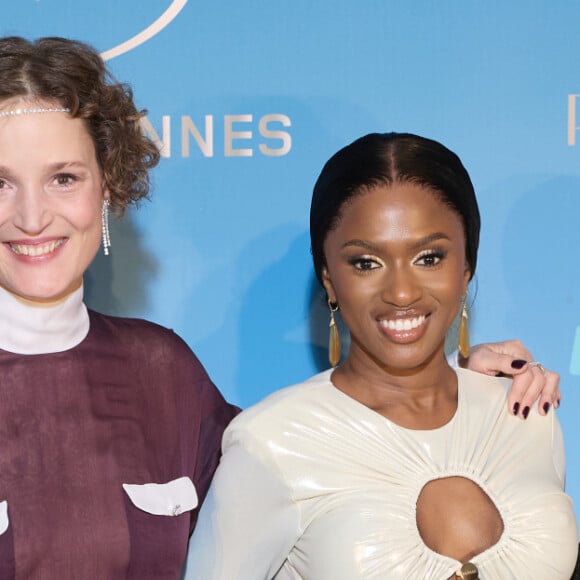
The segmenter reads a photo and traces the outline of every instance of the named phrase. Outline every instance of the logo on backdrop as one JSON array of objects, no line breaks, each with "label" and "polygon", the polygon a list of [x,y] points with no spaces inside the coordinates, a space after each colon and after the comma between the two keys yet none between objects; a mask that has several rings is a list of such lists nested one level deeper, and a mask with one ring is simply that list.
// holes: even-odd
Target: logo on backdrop
[{"label": "logo on backdrop", "polygon": [[[205,115],[202,123],[193,121],[190,116],[183,115],[178,122],[172,120],[168,114],[161,118],[161,130],[157,130],[148,118],[142,119],[142,128],[157,145],[163,157],[171,157],[175,150],[173,134],[178,131],[179,135],[179,155],[187,159],[192,153],[211,158],[217,155],[227,157],[252,157],[256,154],[272,157],[286,156],[292,148],[292,136],[286,129],[291,126],[291,120],[286,114],[272,113],[257,117],[251,114],[227,115],[220,117]],[[106,61],[126,53],[148,41],[170,24],[184,8],[188,0],[173,0],[170,5],[160,17],[138,34],[115,47],[101,53],[101,57]],[[216,127],[221,130],[222,139],[215,139]]]},{"label": "logo on backdrop", "polygon": [[149,26],[135,36],[111,49],[100,54],[104,61],[109,60],[127,52],[146,42],[152,38],[172,22],[186,5],[188,0],[173,0],[171,4],[163,14]]},{"label": "logo on backdrop", "polygon": [[[230,157],[251,157],[258,155],[277,157],[287,155],[292,147],[292,138],[287,128],[291,127],[291,120],[287,115],[279,113],[271,113],[258,117],[251,114],[225,115],[221,116],[205,115],[202,122],[194,121],[190,116],[184,115],[177,119],[165,114],[161,120],[161,129],[157,130],[147,117],[142,120],[142,128],[157,145],[163,157],[169,158],[177,154],[184,158],[189,158],[192,154],[209,158],[217,156]],[[220,136],[216,140],[216,133]],[[177,138],[173,137],[177,132]]]}]

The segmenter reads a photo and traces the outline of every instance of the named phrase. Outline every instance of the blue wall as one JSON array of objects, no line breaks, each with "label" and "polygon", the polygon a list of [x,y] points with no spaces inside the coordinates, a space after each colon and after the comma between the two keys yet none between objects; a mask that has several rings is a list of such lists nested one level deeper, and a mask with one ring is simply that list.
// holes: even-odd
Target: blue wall
[{"label": "blue wall", "polygon": [[154,174],[155,188],[151,201],[112,225],[112,255],[98,257],[87,278],[88,304],[105,312],[149,318],[175,329],[190,343],[228,399],[246,406],[279,387],[302,379],[324,366],[328,323],[324,302],[311,273],[307,228],[310,191],[323,162],[337,149],[368,131],[413,131],[439,140],[459,153],[473,178],[483,214],[483,234],[471,327],[475,342],[520,337],[543,363],[561,373],[564,398],[560,416],[567,440],[569,493],[580,501],[579,423],[580,327],[580,129],[580,74],[578,69],[580,4],[574,1],[461,2],[457,0],[427,1],[255,1],[136,0],[85,2],[66,0],[21,0],[3,5],[0,33],[29,36],[60,35],[86,40],[103,52],[116,76],[133,84],[139,105],[149,108],[147,128],[163,147],[165,157]]}]

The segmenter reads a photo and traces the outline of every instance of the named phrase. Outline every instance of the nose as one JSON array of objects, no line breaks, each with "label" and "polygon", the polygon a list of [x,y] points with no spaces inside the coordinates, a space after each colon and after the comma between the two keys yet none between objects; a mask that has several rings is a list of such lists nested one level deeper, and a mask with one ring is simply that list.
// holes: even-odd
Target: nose
[{"label": "nose", "polygon": [[44,192],[32,187],[20,188],[14,200],[14,207],[13,222],[15,227],[27,235],[32,236],[41,234],[51,222],[53,217],[48,201]]},{"label": "nose", "polygon": [[399,308],[405,308],[410,306],[420,299],[422,294],[421,287],[411,266],[400,264],[385,271],[382,292],[382,297],[383,301]]}]

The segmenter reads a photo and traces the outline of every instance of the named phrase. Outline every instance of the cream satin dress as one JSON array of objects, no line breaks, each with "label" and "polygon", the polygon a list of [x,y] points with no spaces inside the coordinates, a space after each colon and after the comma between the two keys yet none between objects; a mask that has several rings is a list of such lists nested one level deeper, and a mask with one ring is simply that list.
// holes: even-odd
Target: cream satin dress
[{"label": "cream satin dress", "polygon": [[459,392],[457,412],[448,424],[435,430],[419,431],[400,427],[339,391],[330,382],[331,371],[326,371],[301,384],[279,391],[235,418],[224,434],[223,456],[191,542],[186,578],[190,580],[275,580],[447,579],[462,565],[425,547],[416,525],[416,501],[425,483],[440,477],[463,476],[478,484],[494,502],[503,520],[504,530],[498,543],[472,559],[482,579],[569,580],[578,552],[578,532],[571,500],[564,492],[565,461],[561,430],[554,412],[544,419],[533,409],[525,422],[508,414],[505,396],[510,382],[458,369]]}]

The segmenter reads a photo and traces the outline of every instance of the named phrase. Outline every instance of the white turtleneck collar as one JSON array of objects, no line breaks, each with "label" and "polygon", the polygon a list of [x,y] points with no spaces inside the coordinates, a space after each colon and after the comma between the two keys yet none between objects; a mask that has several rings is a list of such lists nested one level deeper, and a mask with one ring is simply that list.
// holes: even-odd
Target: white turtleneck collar
[{"label": "white turtleneck collar", "polygon": [[55,306],[41,306],[37,307],[22,303],[0,286],[0,349],[14,353],[28,355],[54,353],[68,350],[76,346],[87,336],[89,329],[89,317],[87,309],[83,301],[83,285]]}]

